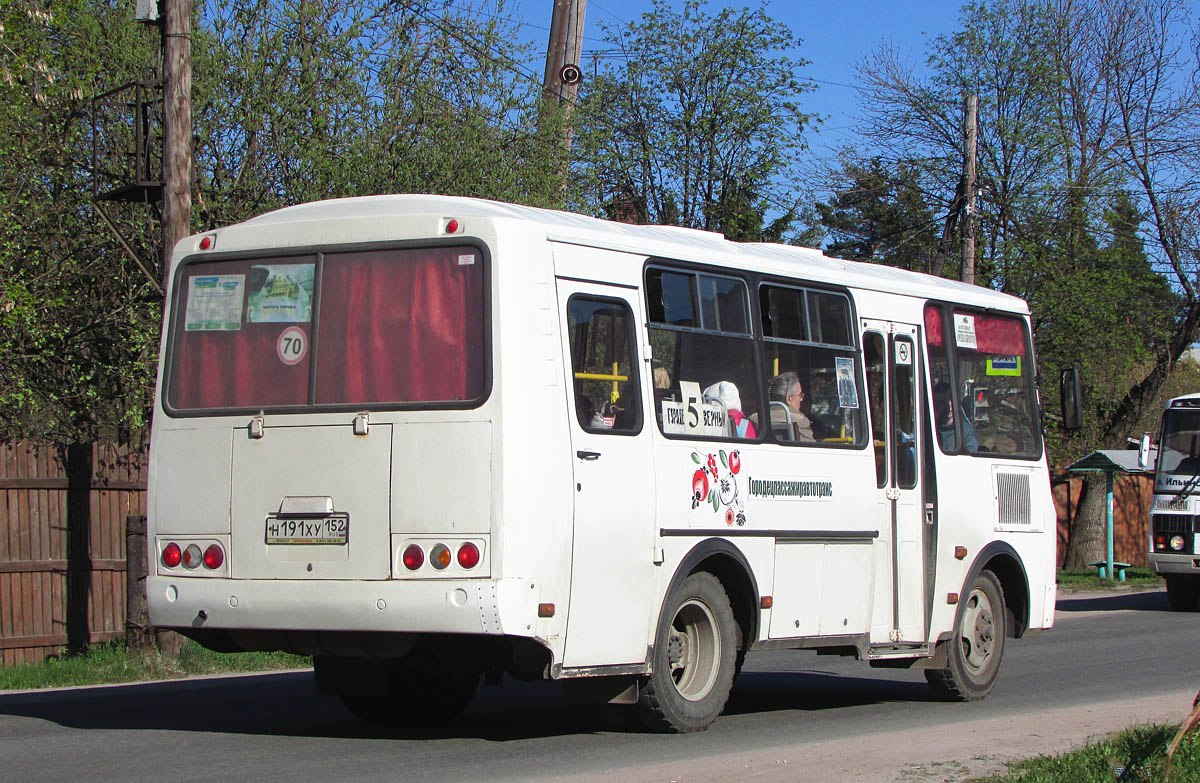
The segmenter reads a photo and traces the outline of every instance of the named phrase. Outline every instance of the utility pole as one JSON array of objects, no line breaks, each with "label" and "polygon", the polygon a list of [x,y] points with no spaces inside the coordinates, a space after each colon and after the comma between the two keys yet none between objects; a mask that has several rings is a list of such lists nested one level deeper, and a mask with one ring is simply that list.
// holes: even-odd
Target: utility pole
[{"label": "utility pole", "polygon": [[565,151],[569,153],[572,143],[570,117],[577,98],[579,85],[582,79],[581,58],[583,31],[585,16],[586,0],[555,0],[553,10],[544,77],[544,92],[546,99],[556,98],[562,109],[563,129],[561,143]]},{"label": "utility pole", "polygon": [[[162,32],[164,95],[163,101],[162,234],[161,284],[164,292],[169,288],[170,262],[175,244],[190,233],[192,164],[191,55],[190,24],[194,0],[160,0],[163,9]],[[185,638],[175,632],[157,631],[154,637],[159,650],[172,657],[178,656]],[[145,579],[140,571],[149,565],[144,557],[138,567],[126,573],[128,579]]]},{"label": "utility pole", "polygon": [[162,247],[161,274],[163,291],[167,289],[170,272],[170,261],[175,244],[190,233],[192,153],[191,66],[190,24],[193,4],[192,0],[161,0],[163,9],[163,59],[164,91],[163,142]]},{"label": "utility pole", "polygon": [[961,281],[971,284],[975,284],[975,239],[974,230],[976,179],[977,109],[977,95],[972,94],[967,98],[966,115],[966,134],[964,172],[964,182],[966,203],[962,234],[962,262]]}]

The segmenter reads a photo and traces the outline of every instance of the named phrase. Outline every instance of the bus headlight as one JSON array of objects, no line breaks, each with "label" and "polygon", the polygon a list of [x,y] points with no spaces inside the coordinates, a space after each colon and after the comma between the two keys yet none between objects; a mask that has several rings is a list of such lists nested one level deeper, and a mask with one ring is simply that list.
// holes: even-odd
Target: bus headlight
[{"label": "bus headlight", "polygon": [[1178,552],[1182,552],[1185,547],[1185,541],[1183,536],[1179,535],[1175,535],[1170,540],[1171,549]]}]

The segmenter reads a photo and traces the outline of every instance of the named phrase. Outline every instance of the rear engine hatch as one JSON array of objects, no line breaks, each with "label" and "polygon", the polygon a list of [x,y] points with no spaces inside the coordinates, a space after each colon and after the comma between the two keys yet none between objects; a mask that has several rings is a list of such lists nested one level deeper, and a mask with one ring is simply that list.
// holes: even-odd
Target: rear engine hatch
[{"label": "rear engine hatch", "polygon": [[231,516],[233,537],[229,562],[233,578],[313,579],[387,579],[390,572],[390,493],[392,425],[372,424],[367,435],[355,436],[351,424],[332,426],[264,427],[261,438],[249,438],[245,429],[235,431],[233,448]]}]

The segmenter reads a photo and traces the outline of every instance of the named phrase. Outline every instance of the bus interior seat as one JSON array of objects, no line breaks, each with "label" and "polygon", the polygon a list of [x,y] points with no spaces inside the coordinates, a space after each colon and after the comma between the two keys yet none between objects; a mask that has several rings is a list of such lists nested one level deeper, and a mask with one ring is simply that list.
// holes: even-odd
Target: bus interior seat
[{"label": "bus interior seat", "polygon": [[772,409],[777,408],[783,412],[784,421],[776,421],[774,416],[771,416],[771,427],[776,440],[782,441],[795,442],[795,431],[792,425],[790,412],[787,407],[786,403],[780,401],[772,400],[769,404]]}]

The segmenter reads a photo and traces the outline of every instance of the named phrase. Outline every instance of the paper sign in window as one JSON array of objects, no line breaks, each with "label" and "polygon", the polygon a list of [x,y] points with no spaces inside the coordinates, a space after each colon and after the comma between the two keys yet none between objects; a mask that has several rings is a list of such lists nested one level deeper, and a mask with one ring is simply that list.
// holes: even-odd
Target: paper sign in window
[{"label": "paper sign in window", "polygon": [[240,329],[245,275],[198,275],[188,278],[188,293],[185,314],[185,331],[236,331]]},{"label": "paper sign in window", "polygon": [[971,315],[966,314],[954,313],[954,328],[956,345],[960,347],[974,349],[978,348],[975,325],[975,317]]},{"label": "paper sign in window", "polygon": [[995,356],[987,359],[985,373],[990,376],[1021,376],[1021,356]]},{"label": "paper sign in window", "polygon": [[680,381],[680,386],[682,401],[663,400],[661,404],[663,431],[670,434],[681,434],[712,437],[723,437],[729,435],[727,412],[722,404],[704,400],[699,383],[692,381]]},{"label": "paper sign in window", "polygon": [[841,407],[855,409],[859,407],[854,374],[854,359],[850,357],[836,357],[835,362],[839,403]]},{"label": "paper sign in window", "polygon": [[312,317],[312,298],[316,264],[280,264],[276,265],[256,265],[251,267],[248,285],[249,296],[246,319],[248,323],[309,323]]}]

